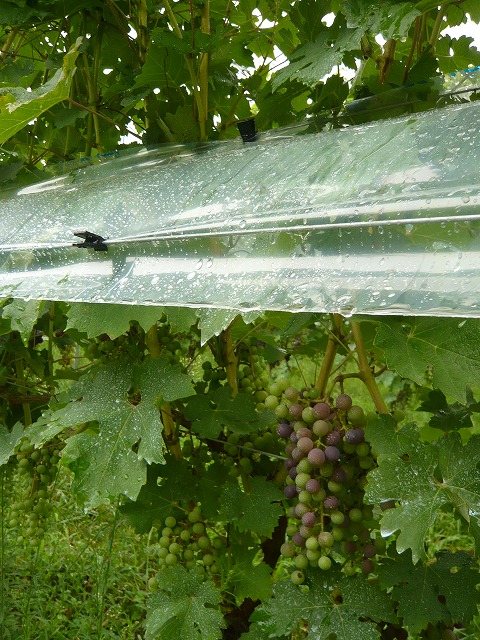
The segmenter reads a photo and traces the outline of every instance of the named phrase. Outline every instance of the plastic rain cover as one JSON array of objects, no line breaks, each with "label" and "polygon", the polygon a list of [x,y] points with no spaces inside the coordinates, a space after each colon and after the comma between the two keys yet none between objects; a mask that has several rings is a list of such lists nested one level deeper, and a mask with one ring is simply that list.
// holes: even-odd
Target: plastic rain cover
[{"label": "plastic rain cover", "polygon": [[[293,135],[286,131],[260,136],[259,141],[243,145],[238,141],[162,147],[84,167],[35,185],[0,193],[0,294],[17,298],[155,305],[321,312],[453,316],[480,317],[480,104],[474,102],[414,115],[315,134]],[[73,234],[80,229],[104,238],[91,248],[73,246],[84,242]]]}]

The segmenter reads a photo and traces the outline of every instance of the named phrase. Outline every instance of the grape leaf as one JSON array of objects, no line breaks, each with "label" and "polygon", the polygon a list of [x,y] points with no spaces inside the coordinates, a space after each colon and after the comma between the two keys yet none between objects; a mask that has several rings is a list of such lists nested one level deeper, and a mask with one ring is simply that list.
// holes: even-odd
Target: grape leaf
[{"label": "grape leaf", "polygon": [[477,403],[473,403],[471,409],[468,403],[466,406],[459,403],[449,404],[444,394],[438,390],[434,390],[429,392],[427,400],[422,403],[418,410],[433,413],[429,421],[429,427],[436,428],[446,431],[455,430],[472,427],[471,414],[477,407]]},{"label": "grape leaf", "polygon": [[371,444],[372,449],[376,456],[384,454],[395,454],[400,456],[408,451],[414,441],[418,441],[418,430],[414,424],[406,425],[399,429],[396,423],[392,416],[388,414],[378,414],[374,420],[368,422],[365,432],[365,438]]},{"label": "grape leaf", "polygon": [[0,424],[0,466],[5,464],[13,454],[23,435],[23,426],[20,422],[16,422],[11,431],[8,431],[5,426]]},{"label": "grape leaf", "polygon": [[229,483],[223,487],[221,499],[221,508],[219,518],[233,523],[239,532],[252,531],[262,536],[270,537],[283,511],[281,504],[283,494],[276,485],[261,476],[256,476],[249,479],[251,487],[248,492],[242,490],[238,483]]},{"label": "grape leaf", "polygon": [[39,314],[40,308],[46,303],[36,300],[31,300],[27,301],[20,299],[15,299],[3,308],[2,317],[11,321],[11,329],[19,332],[24,344],[27,345],[31,335],[32,329],[36,322]]},{"label": "grape leaf", "polygon": [[233,590],[235,594],[237,604],[240,604],[246,598],[264,600],[268,600],[272,595],[272,587],[271,568],[263,562],[258,562],[258,543],[251,535],[245,534],[240,535],[233,530],[230,536],[230,544],[233,561],[228,581],[233,584]]},{"label": "grape leaf", "polygon": [[201,502],[203,516],[207,519],[213,519],[217,517],[220,505],[220,497],[225,484],[237,482],[229,475],[225,465],[215,462],[206,468],[200,465],[201,476],[194,475],[191,465],[183,460],[179,461],[169,455],[165,465],[152,465],[148,468],[146,484],[142,487],[136,501],[128,502],[119,508],[128,518],[137,531],[145,533],[150,530],[155,521],[163,523],[166,517],[174,513],[178,504],[187,505],[190,501]]},{"label": "grape leaf", "polygon": [[133,306],[116,304],[72,303],[70,309],[67,313],[68,321],[66,329],[74,328],[87,334],[88,337],[95,337],[106,333],[112,340],[129,330],[130,321],[137,320],[146,332],[162,316],[163,308],[144,306]]},{"label": "grape leaf", "polygon": [[425,384],[425,371],[429,364],[433,370],[433,386],[464,403],[466,385],[480,378],[480,323],[476,320],[459,321],[450,319],[424,318],[403,318],[389,320],[383,319],[378,328],[375,342],[376,346],[383,350],[389,368],[396,370],[402,377],[411,379],[421,385]]},{"label": "grape leaf", "polygon": [[467,521],[473,520],[478,522],[480,515],[480,473],[477,462],[480,458],[480,435],[472,436],[464,447],[458,432],[452,432],[442,438],[440,442],[427,445],[419,442],[412,442],[408,449],[406,458],[391,454],[378,456],[379,467],[368,474],[365,498],[368,502],[377,503],[389,500],[399,501],[400,505],[383,513],[381,521],[382,535],[386,536],[398,531],[397,549],[400,554],[407,549],[411,549],[414,564],[421,558],[425,558],[424,540],[428,530],[433,524],[442,506],[448,504],[456,509]]},{"label": "grape leaf", "polygon": [[146,640],[199,640],[216,640],[222,637],[221,629],[225,627],[225,622],[219,610],[221,595],[219,591],[211,581],[204,581],[204,578],[179,566],[175,566],[162,570],[157,577],[159,584],[157,592],[152,595],[147,608],[146,631]]},{"label": "grape leaf", "polygon": [[72,79],[76,69],[75,64],[81,42],[80,37],[63,59],[63,66],[43,85],[30,91],[19,87],[0,88],[0,143],[1,145],[31,121],[36,119],[49,108],[69,97]]},{"label": "grape leaf", "polygon": [[260,606],[251,617],[262,633],[268,631],[265,637],[276,638],[290,634],[296,628],[300,617],[308,624],[308,638],[329,638],[331,634],[337,640],[379,640],[380,633],[374,621],[396,622],[390,598],[376,585],[369,584],[363,576],[345,577],[336,567],[327,573],[315,572],[308,583],[309,591],[303,591],[289,581],[279,581],[274,588],[274,597]]},{"label": "grape leaf", "polygon": [[121,512],[125,514],[132,525],[139,533],[148,533],[155,522],[160,523],[162,527],[165,519],[175,511],[175,505],[183,501],[196,500],[196,480],[191,471],[190,467],[183,461],[178,461],[168,456],[165,465],[149,465],[147,473],[147,482],[142,487],[136,500],[128,502],[120,507]]},{"label": "grape leaf", "polygon": [[[228,328],[239,314],[238,310],[206,308],[197,310],[197,315],[199,319],[199,327],[201,331],[201,344],[202,346],[210,339],[214,336],[218,336],[223,331]],[[240,314],[246,324],[251,323],[262,315],[263,311],[253,311]]]},{"label": "grape leaf", "polygon": [[[140,366],[124,361],[115,361],[87,375],[71,388],[70,396],[76,399],[52,414],[44,430],[39,426],[33,431],[36,443],[41,443],[47,433],[51,436],[54,431],[58,432],[66,428],[94,421],[99,425],[98,434],[90,429],[68,439],[63,458],[75,473],[74,488],[82,502],[89,506],[96,506],[121,492],[134,501],[146,479],[146,463],[163,462],[163,449],[162,426],[157,405],[158,400],[174,400],[193,391],[188,376],[182,373],[179,366],[170,366],[163,358],[155,359],[147,358]],[[137,397],[129,398],[131,388],[139,388],[140,402]]]},{"label": "grape leaf", "polygon": [[461,551],[454,553],[443,551],[436,554],[435,559],[413,566],[410,554],[406,552],[392,559],[383,560],[377,570],[381,586],[386,589],[393,587],[392,595],[394,600],[398,602],[398,613],[411,633],[418,633],[430,623],[434,624],[442,622],[447,626],[453,626],[457,621],[465,625],[477,614],[477,607],[480,601],[480,594],[475,587],[479,581],[477,561],[466,553]]},{"label": "grape leaf", "polygon": [[254,432],[264,427],[272,421],[273,417],[270,412],[257,413],[254,399],[246,394],[238,394],[235,398],[231,398],[231,390],[225,386],[202,396],[194,396],[187,401],[185,417],[192,422],[192,430],[205,438],[217,438],[225,425],[230,431],[243,435]]},{"label": "grape leaf", "polygon": [[354,0],[344,0],[342,4],[342,11],[347,17],[348,28],[362,27],[363,31],[369,31],[375,34],[381,33],[385,39],[396,38],[401,38],[407,35],[412,23],[420,13],[414,6],[414,2],[403,2],[400,4],[395,0]]},{"label": "grape leaf", "polygon": [[303,44],[290,56],[290,64],[274,75],[272,81],[273,92],[285,82],[295,80],[312,87],[319,83],[325,75],[329,74],[335,66],[341,63],[344,53],[353,49],[358,49],[363,30],[347,28],[342,18],[338,16],[334,23],[331,27],[323,27],[316,36],[315,40]]}]

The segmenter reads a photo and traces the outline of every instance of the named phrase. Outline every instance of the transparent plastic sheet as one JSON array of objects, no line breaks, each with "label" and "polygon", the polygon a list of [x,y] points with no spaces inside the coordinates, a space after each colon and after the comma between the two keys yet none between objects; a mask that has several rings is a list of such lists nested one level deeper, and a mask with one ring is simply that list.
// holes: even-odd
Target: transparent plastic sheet
[{"label": "transparent plastic sheet", "polygon": [[[393,119],[315,134],[268,133],[255,142],[243,145],[238,141],[164,147],[82,168],[41,183],[0,193],[0,295],[20,298],[153,305],[322,312],[480,317],[480,104],[475,102]],[[76,247],[75,230],[92,232],[106,239],[107,252]]]}]

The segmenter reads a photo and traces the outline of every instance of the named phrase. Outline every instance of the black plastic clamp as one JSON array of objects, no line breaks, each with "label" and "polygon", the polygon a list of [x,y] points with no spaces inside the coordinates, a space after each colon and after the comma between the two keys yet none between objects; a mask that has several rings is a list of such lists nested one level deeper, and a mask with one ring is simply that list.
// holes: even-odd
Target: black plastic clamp
[{"label": "black plastic clamp", "polygon": [[77,237],[85,239],[80,243],[75,243],[71,245],[79,248],[92,248],[96,251],[108,251],[108,247],[105,243],[105,239],[99,235],[88,231],[75,231],[74,234]]}]

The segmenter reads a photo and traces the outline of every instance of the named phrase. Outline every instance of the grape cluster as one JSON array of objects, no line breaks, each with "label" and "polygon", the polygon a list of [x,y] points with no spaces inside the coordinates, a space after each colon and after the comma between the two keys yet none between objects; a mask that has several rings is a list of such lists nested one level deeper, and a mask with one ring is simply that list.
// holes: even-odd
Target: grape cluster
[{"label": "grape cluster", "polygon": [[[212,575],[219,574],[220,570],[216,561],[219,556],[224,553],[226,546],[226,538],[215,533],[207,527],[203,518],[200,505],[196,505],[188,513],[186,518],[179,520],[172,515],[165,518],[159,537],[158,562],[160,569],[180,564],[187,569],[203,575],[207,572]],[[148,583],[151,588],[155,586],[155,582],[152,580]]]},{"label": "grape cluster", "polygon": [[281,555],[294,561],[295,569],[291,575],[292,582],[300,584],[304,581],[306,569],[311,565],[327,571],[335,560],[342,561],[344,574],[351,575],[357,572],[358,564],[365,575],[373,572],[375,555],[385,553],[385,540],[371,534],[377,526],[372,507],[364,504],[363,499],[367,472],[376,464],[369,445],[364,438],[364,428],[367,422],[366,414],[361,407],[353,405],[350,395],[342,394],[337,397],[334,406],[327,402],[313,400],[310,392],[301,394],[295,387],[287,387],[276,409],[281,421],[277,428],[278,437],[288,441],[285,448],[287,476],[284,496],[294,504],[287,510],[291,520],[287,528],[288,539],[281,547]]},{"label": "grape cluster", "polygon": [[59,461],[64,444],[59,441],[49,443],[48,447],[37,449],[28,440],[24,439],[20,443],[16,457],[18,475],[25,480],[24,498],[11,504],[8,524],[12,528],[16,528],[20,530],[17,540],[21,542],[26,538],[32,547],[37,546],[44,534],[45,528],[45,521],[52,511],[52,507],[50,499],[51,487],[57,476]]}]

